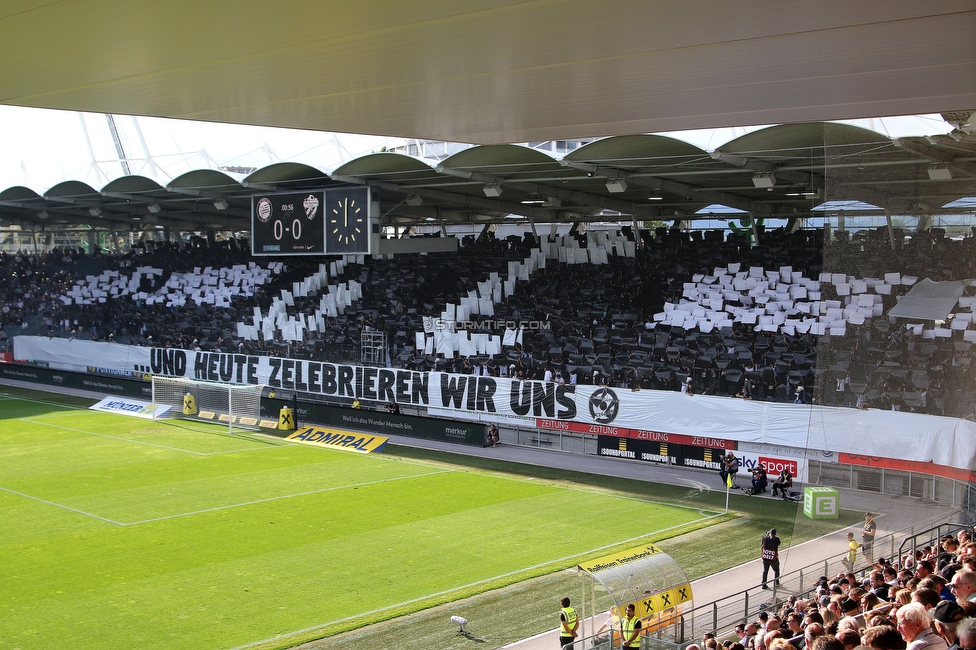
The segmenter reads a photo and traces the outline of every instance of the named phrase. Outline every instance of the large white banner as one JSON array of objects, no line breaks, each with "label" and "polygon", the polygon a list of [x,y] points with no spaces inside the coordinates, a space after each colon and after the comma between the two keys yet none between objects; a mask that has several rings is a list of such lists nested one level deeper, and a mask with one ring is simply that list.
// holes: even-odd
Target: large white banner
[{"label": "large white banner", "polygon": [[703,445],[723,447],[722,440],[927,462],[968,470],[976,457],[976,423],[967,420],[900,412],[775,403],[647,390],[636,391],[598,386],[578,386],[503,378],[357,366],[251,355],[141,347],[75,340],[20,336],[14,338],[14,356],[17,361],[45,362],[52,367],[122,375],[156,374],[224,382],[263,385],[352,400],[355,396],[366,402],[391,402],[428,409],[429,414],[458,419],[537,426],[549,429],[655,439],[659,433],[707,438]]}]

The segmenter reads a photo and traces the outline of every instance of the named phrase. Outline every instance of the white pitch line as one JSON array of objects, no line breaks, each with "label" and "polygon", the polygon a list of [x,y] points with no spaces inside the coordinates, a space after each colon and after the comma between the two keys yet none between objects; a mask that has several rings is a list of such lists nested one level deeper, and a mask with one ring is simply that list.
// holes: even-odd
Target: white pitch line
[{"label": "white pitch line", "polygon": [[136,444],[143,445],[201,456],[210,456],[251,451],[259,449],[264,449],[267,447],[256,446],[251,448],[213,452],[201,452],[155,443],[90,431],[65,426],[41,421],[28,417],[19,420],[35,424],[100,437]]},{"label": "white pitch line", "polygon": [[220,506],[194,511],[136,521],[120,524],[126,526],[143,524],[201,514],[280,500],[346,489],[429,476],[448,472],[450,470],[445,471],[411,475],[332,487],[272,497],[245,502]]},{"label": "white pitch line", "polygon": [[704,509],[699,507],[670,502],[664,502],[609,490],[592,487],[572,486],[562,484],[558,482],[515,476],[491,470],[466,469],[457,471],[473,472],[495,477],[500,479],[524,483],[530,483],[541,486],[581,493],[635,501],[641,503],[695,511],[702,513],[714,513],[703,517],[707,519],[724,513],[717,510]]},{"label": "white pitch line", "polygon": [[54,502],[6,488],[0,487],[2,491],[58,508],[70,511],[108,523],[120,526],[126,526],[127,524],[120,522],[91,513],[59,503]]},{"label": "white pitch line", "polygon": [[[343,618],[296,630],[283,634],[231,648],[230,650],[243,650],[309,632],[315,631],[365,616],[375,614],[446,595],[497,580],[514,576],[551,565],[565,562],[589,555],[595,552],[613,548],[622,544],[647,537],[646,534],[626,540],[623,540],[575,554],[551,560],[535,565],[508,572],[463,585],[364,612],[357,613]],[[664,532],[688,524],[682,524],[653,532]],[[701,522],[725,513],[721,513],[696,520]]]},{"label": "white pitch line", "polygon": [[[678,503],[657,501],[614,491],[592,487],[578,487],[567,485],[551,480],[542,480],[532,477],[522,477],[495,470],[485,470],[476,468],[464,467],[459,463],[453,464],[464,468],[452,470],[461,472],[477,474],[520,483],[525,483],[589,494],[633,500],[643,503],[697,511],[701,513],[715,513],[707,515],[705,519],[725,513],[717,510],[712,510]],[[402,460],[397,457],[381,456],[382,459],[391,462],[401,462],[421,466],[439,467],[445,464],[436,461],[410,460]],[[701,491],[709,491],[702,482],[689,481],[687,487],[697,487]]]},{"label": "white pitch line", "polygon": [[25,498],[56,507],[74,512],[119,526],[125,527],[184,517],[280,500],[346,489],[429,476],[449,472],[449,469],[444,471],[398,477],[332,487],[315,490],[272,497],[246,502],[231,504],[200,510],[129,522],[120,522],[59,503],[47,500],[0,486],[0,490]]},{"label": "white pitch line", "polygon": [[22,401],[26,402],[60,407],[61,408],[75,410],[87,410],[87,408],[40,400],[14,396],[4,392],[2,395],[4,399],[8,399],[16,401]]}]

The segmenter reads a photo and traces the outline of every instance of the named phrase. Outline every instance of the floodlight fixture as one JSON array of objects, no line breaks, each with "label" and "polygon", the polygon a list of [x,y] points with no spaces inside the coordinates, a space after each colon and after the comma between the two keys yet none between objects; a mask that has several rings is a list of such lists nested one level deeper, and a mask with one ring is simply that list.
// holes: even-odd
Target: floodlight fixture
[{"label": "floodlight fixture", "polygon": [[156,214],[160,212],[162,208],[157,202],[153,202],[147,205],[148,211],[152,214]]},{"label": "floodlight fixture", "polygon": [[37,217],[42,220],[47,219],[49,215],[50,214],[46,211],[43,210],[37,213]]},{"label": "floodlight fixture", "polygon": [[502,193],[502,189],[499,183],[487,183],[483,188],[483,193],[488,197],[499,197]]},{"label": "floodlight fixture", "polygon": [[609,179],[606,183],[607,190],[611,193],[621,193],[626,191],[627,187],[626,181],[623,178],[617,177]]},{"label": "floodlight fixture", "polygon": [[405,202],[408,206],[415,207],[422,205],[423,199],[419,194],[413,194],[408,196],[405,200]]},{"label": "floodlight fixture", "polygon": [[213,204],[216,209],[222,211],[227,209],[229,205],[228,201],[222,198],[214,201]]},{"label": "floodlight fixture", "polygon": [[771,172],[757,172],[751,180],[756,188],[770,190],[774,187],[776,182],[775,175]]},{"label": "floodlight fixture", "polygon": [[97,206],[92,206],[94,207],[89,208],[89,214],[94,217],[98,217],[101,216],[102,212],[101,208]]},{"label": "floodlight fixture", "polygon": [[938,164],[936,163],[929,166],[928,170],[928,175],[931,180],[951,180],[952,176],[951,172],[947,164]]}]

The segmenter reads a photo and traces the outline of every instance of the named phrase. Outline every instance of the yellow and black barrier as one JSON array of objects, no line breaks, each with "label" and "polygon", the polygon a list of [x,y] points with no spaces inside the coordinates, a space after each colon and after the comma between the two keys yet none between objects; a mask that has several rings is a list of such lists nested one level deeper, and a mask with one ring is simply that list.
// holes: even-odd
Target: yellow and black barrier
[{"label": "yellow and black barrier", "polygon": [[282,407],[279,412],[278,430],[294,430],[296,427],[293,409],[289,407]]}]

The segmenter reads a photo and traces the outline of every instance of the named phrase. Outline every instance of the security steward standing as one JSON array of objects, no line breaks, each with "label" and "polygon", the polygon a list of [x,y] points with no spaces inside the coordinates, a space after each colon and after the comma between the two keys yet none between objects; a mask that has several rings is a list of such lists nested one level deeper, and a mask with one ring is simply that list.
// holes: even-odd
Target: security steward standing
[{"label": "security steward standing", "polygon": [[776,533],[776,529],[771,529],[763,536],[761,547],[761,557],[763,562],[762,585],[762,589],[769,589],[767,582],[769,569],[772,568],[774,573],[775,586],[779,587],[780,565],[778,554],[778,550],[781,542]]},{"label": "security steward standing", "polygon": [[573,650],[574,646],[574,642],[578,634],[579,619],[575,609],[570,606],[570,599],[567,597],[563,597],[560,602],[561,606],[560,617],[560,648],[563,650]]},{"label": "security steward standing", "polygon": [[622,636],[622,648],[640,648],[640,637],[642,624],[640,619],[636,615],[635,605],[632,603],[627,605],[625,617],[621,620]]}]

